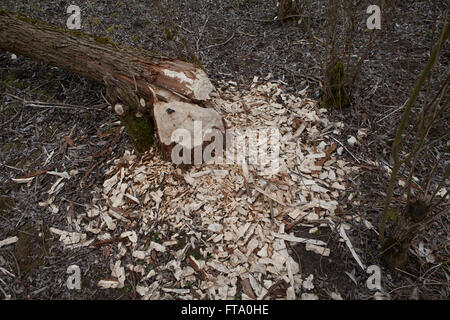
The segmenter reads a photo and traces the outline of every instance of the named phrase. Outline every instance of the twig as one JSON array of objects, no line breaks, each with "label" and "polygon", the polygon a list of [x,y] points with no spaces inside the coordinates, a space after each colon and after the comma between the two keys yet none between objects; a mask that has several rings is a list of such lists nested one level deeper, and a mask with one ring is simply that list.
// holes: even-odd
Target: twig
[{"label": "twig", "polygon": [[354,156],[341,142],[334,138],[335,137],[330,136],[331,138],[337,142],[352,156],[358,163],[359,164],[362,162]]},{"label": "twig", "polygon": [[136,283],[135,274],[134,270],[131,270],[132,279],[133,289],[133,300],[136,300],[137,299],[136,292]]},{"label": "twig", "polygon": [[8,124],[16,119],[18,115],[21,115],[19,114],[23,111],[21,110],[19,110],[15,115],[8,120],[1,124],[0,123],[0,127],[2,127]]},{"label": "twig", "polygon": [[405,103],[401,106],[397,108],[393,111],[388,114],[382,118],[376,121],[376,123],[379,123],[385,119],[389,117],[396,112],[397,112],[403,109],[405,106],[407,102],[406,100]]},{"label": "twig", "polygon": [[80,105],[76,105],[63,103],[55,103],[36,101],[28,101],[24,99],[14,95],[8,93],[4,94],[7,95],[15,99],[23,102],[23,106],[26,107],[47,108],[71,109],[81,109],[97,111],[108,112],[108,111],[102,109],[89,107]]},{"label": "twig", "polygon": [[124,242],[128,241],[128,238],[126,237],[122,238],[114,238],[103,240],[98,241],[92,244],[90,247],[91,248],[97,249],[106,244],[117,242]]},{"label": "twig", "polygon": [[174,32],[180,36],[180,39],[183,45],[190,56],[193,62],[201,66],[201,63],[199,59],[194,54],[188,43],[185,39],[181,32],[179,30],[177,26],[173,21],[173,20],[165,8],[162,4],[160,0],[154,0],[154,2],[160,11],[165,17],[173,32]]},{"label": "twig", "polygon": [[436,62],[441,50],[446,42],[450,32],[450,23],[446,22],[443,27],[440,38],[434,47],[432,53],[414,88],[408,100],[399,125],[397,129],[392,148],[393,167],[389,183],[386,192],[386,197],[379,229],[381,243],[384,239],[384,233],[388,215],[388,209],[389,209],[394,191],[394,187],[397,180],[398,173],[402,164],[399,155],[402,148],[403,136],[411,111],[416,101],[420,91],[424,84],[428,76],[431,72]]},{"label": "twig", "polygon": [[97,162],[85,173],[80,182],[80,187],[82,188],[86,187],[84,185],[84,183],[86,179],[94,170],[96,168],[102,163],[106,160],[106,157],[104,157]]},{"label": "twig", "polygon": [[34,177],[47,173],[47,172],[53,170],[55,168],[53,165],[47,169],[37,172],[33,173],[20,177],[20,179],[24,179]]},{"label": "twig", "polygon": [[281,279],[279,280],[269,287],[269,289],[267,289],[267,293],[260,299],[264,301],[267,296],[272,294],[275,289],[279,287],[279,286],[284,284],[285,287],[286,285],[286,283],[284,279]]},{"label": "twig", "polygon": [[270,23],[275,22],[277,21],[276,16],[274,19],[270,20],[257,19],[243,18],[233,18],[230,20],[236,20],[243,21],[241,20],[250,21],[266,23]]},{"label": "twig", "polygon": [[273,196],[261,189],[256,186],[254,186],[254,189],[258,192],[265,196],[266,197],[270,200],[274,201],[279,204],[283,206],[295,206],[293,205],[287,204],[279,200]]},{"label": "twig", "polygon": [[407,230],[406,235],[400,238],[396,241],[390,245],[377,255],[377,256],[381,256],[382,255],[389,250],[400,243],[405,240],[413,233],[417,234],[417,233],[425,228],[433,221],[445,213],[447,213],[448,215],[449,209],[447,208],[420,222],[413,225]]},{"label": "twig", "polygon": [[198,54],[200,50],[199,49],[199,43],[201,39],[205,29],[207,23],[209,19],[209,17],[207,16],[204,23],[199,35],[199,37],[196,42],[197,54]]},{"label": "twig", "polygon": [[[192,229],[190,230],[195,233],[199,232],[200,231],[196,231],[193,227],[187,220],[186,217],[184,220],[185,224],[190,228],[188,229]],[[200,235],[199,240],[201,240],[206,247],[207,245],[207,244]]]},{"label": "twig", "polygon": [[80,187],[84,188],[84,183],[86,179],[92,172],[95,168],[96,168],[103,162],[107,159],[107,156],[111,150],[111,146],[116,142],[120,135],[121,131],[121,127],[118,127],[116,131],[115,135],[108,144],[105,150],[107,150],[107,153],[106,151],[103,158],[102,158],[91,167],[85,174],[82,178],[80,182]]},{"label": "twig", "polygon": [[129,216],[128,212],[119,208],[113,206],[113,205],[110,199],[108,197],[107,203],[110,209],[120,215],[120,216],[129,217]]},{"label": "twig", "polygon": [[322,83],[321,80],[313,76],[312,76],[301,74],[288,68],[284,67],[283,68],[283,69],[289,72],[290,72],[296,76],[302,78],[313,81],[314,82]]},{"label": "twig", "polygon": [[1,165],[8,168],[19,171],[23,172],[25,170],[23,169],[12,166],[1,163],[0,164]]},{"label": "twig", "polygon": [[[0,287],[0,291],[2,292],[5,297],[6,300],[7,298],[7,301],[10,297],[10,296],[6,294],[6,292],[1,288],[3,287]],[[1,277],[0,279],[1,281]]]},{"label": "twig", "polygon": [[217,44],[211,45],[207,47],[200,49],[203,50],[209,49],[211,48],[224,45],[231,41],[233,38],[235,34],[234,32],[231,37],[226,40],[225,42]]}]

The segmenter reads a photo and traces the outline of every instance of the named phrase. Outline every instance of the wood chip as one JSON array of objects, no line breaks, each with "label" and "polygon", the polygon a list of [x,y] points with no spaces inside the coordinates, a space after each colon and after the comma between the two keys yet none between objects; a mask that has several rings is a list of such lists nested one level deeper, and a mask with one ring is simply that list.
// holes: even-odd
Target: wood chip
[{"label": "wood chip", "polygon": [[1,241],[0,242],[0,248],[4,246],[6,246],[10,244],[12,244],[18,241],[18,237],[14,236],[12,237],[10,237],[5,239]]}]

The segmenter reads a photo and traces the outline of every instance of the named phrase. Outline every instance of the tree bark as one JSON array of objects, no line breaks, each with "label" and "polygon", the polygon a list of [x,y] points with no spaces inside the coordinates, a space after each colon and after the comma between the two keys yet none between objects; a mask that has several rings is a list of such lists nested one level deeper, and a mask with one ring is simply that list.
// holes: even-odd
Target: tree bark
[{"label": "tree bark", "polygon": [[300,13],[296,0],[279,0],[278,3],[278,19],[283,23],[287,20],[296,17]]},{"label": "tree bark", "polygon": [[170,157],[170,151],[174,144],[170,138],[174,130],[181,129],[192,131],[194,120],[202,121],[203,128],[214,128],[224,131],[223,121],[219,114],[213,109],[205,107],[214,87],[203,70],[196,65],[154,54],[144,50],[139,50],[116,44],[105,38],[88,35],[78,31],[69,30],[50,25],[40,21],[12,13],[0,10],[0,48],[24,56],[47,63],[105,85],[108,99],[113,106],[114,111],[119,114],[137,151],[142,152],[148,150],[153,143],[154,132],[166,158]]}]

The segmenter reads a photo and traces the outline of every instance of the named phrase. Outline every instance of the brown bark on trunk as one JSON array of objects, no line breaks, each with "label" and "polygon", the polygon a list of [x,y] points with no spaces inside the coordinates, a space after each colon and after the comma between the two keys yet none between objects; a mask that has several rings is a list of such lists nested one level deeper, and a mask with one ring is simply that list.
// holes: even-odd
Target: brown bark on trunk
[{"label": "brown bark on trunk", "polygon": [[294,0],[279,0],[278,3],[278,19],[283,23],[287,20],[296,17],[299,13],[299,9],[296,1]]},{"label": "brown bark on trunk", "polygon": [[394,224],[389,236],[385,240],[382,247],[382,255],[383,259],[392,270],[399,269],[404,269],[408,261],[408,256],[413,240],[424,226],[428,224],[427,220],[431,219],[430,212],[430,206],[426,201],[419,199],[413,199],[408,202],[404,210],[397,215],[397,220]]},{"label": "brown bark on trunk", "polygon": [[[137,151],[142,152],[150,148],[154,131],[168,158],[173,143],[167,139],[174,130],[189,126],[185,119],[173,119],[172,111],[166,116],[155,115],[156,106],[168,107],[173,103],[177,103],[177,112],[184,112],[190,115],[192,123],[198,118],[203,121],[203,127],[214,126],[222,122],[220,115],[210,108],[207,118],[198,106],[203,107],[203,102],[209,99],[214,88],[204,71],[198,66],[178,60],[152,54],[146,51],[129,48],[113,43],[106,38],[91,36],[81,32],[64,29],[13,13],[0,11],[0,48],[21,55],[53,65],[105,85],[107,90],[107,96],[116,111],[120,116]],[[225,128],[218,126],[221,131]],[[181,108],[179,102],[183,102]]]}]

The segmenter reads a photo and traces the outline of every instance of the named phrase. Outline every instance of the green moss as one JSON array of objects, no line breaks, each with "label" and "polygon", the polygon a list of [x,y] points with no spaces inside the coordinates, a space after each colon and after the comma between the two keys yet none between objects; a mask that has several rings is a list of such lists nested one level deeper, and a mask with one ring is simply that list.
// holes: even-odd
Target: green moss
[{"label": "green moss", "polygon": [[39,22],[40,21],[34,18],[29,17],[21,15],[20,13],[19,15],[18,13],[17,18],[25,22],[33,24],[38,24]]},{"label": "green moss", "polygon": [[111,15],[113,18],[117,18],[118,19],[122,18],[122,14],[120,12],[116,12]]},{"label": "green moss", "polygon": [[6,77],[5,81],[4,81],[7,86],[16,88],[20,90],[23,90],[29,87],[30,87],[31,83],[29,81],[25,80],[21,80],[17,79],[17,74],[14,72],[9,72]]},{"label": "green moss", "polygon": [[13,208],[15,204],[15,203],[13,199],[5,196],[1,196],[3,197],[0,197],[0,213],[9,213],[12,207]]},{"label": "green moss", "polygon": [[141,153],[149,150],[153,143],[153,124],[150,119],[144,118],[140,118],[136,117],[134,112],[129,112],[122,120],[128,132],[130,138],[136,150]]},{"label": "green moss", "polygon": [[398,208],[390,208],[388,211],[388,219],[394,223],[398,220],[397,219],[399,212]]},{"label": "green moss", "polygon": [[136,150],[140,153],[144,152],[150,149],[153,144],[153,137],[154,131],[153,122],[149,118],[145,117],[137,117],[136,113],[138,109],[137,104],[138,104],[137,99],[133,96],[135,95],[124,90],[119,90],[120,92],[119,98],[124,102],[126,110],[125,112],[125,116],[122,117],[122,122],[126,128],[129,136]]},{"label": "green moss", "polygon": [[10,73],[7,73],[6,77],[5,82],[8,86],[13,86],[14,82],[16,79],[16,73],[12,72],[8,72]]},{"label": "green moss", "polygon": [[91,16],[91,15],[87,18],[87,22],[92,26],[96,26],[100,24],[100,21],[98,17],[94,16]]},{"label": "green moss", "polygon": [[195,249],[190,249],[187,254],[187,256],[192,256],[197,260],[203,259],[203,255],[202,257],[200,250],[200,247],[197,246]]},{"label": "green moss", "polygon": [[[112,41],[106,37],[97,36],[93,36],[82,32],[78,30],[73,30],[49,24],[43,21],[12,12],[3,10],[0,13],[3,14],[11,14],[16,15],[17,18],[23,21],[33,24],[39,24],[45,26],[54,30],[60,32],[66,33],[74,36],[78,38],[93,38],[97,42],[103,44],[113,44],[113,41]],[[93,24],[100,22],[97,17],[93,17],[88,20],[92,20]],[[109,28],[111,31],[117,28],[124,28],[119,25],[114,25]]]},{"label": "green moss", "polygon": [[159,236],[159,233],[157,232],[153,232],[155,233],[151,233],[147,234],[147,235],[151,241],[159,243],[161,240]]},{"label": "green moss", "polygon": [[104,44],[108,44],[113,43],[106,37],[94,36],[94,40],[99,43]]},{"label": "green moss", "polygon": [[64,31],[70,33],[70,34],[75,36],[78,37],[86,36],[87,35],[77,30],[71,29],[62,29],[59,31]]},{"label": "green moss", "polygon": [[164,31],[165,35],[167,40],[173,40],[174,36],[171,31],[167,28],[165,28]]},{"label": "green moss", "polygon": [[190,282],[189,282],[185,284],[182,288],[183,289],[188,289],[192,287],[194,285],[195,285],[196,282],[194,281]]},{"label": "green moss", "polygon": [[117,29],[123,29],[123,26],[122,25],[115,24],[111,25],[111,26],[107,28],[107,32],[110,33],[114,32]]},{"label": "green moss", "polygon": [[14,146],[13,144],[8,142],[9,143],[4,143],[1,147],[1,149],[2,153],[6,153],[10,151],[13,147]]},{"label": "green moss", "polygon": [[36,165],[39,164],[40,160],[39,161],[40,156],[41,158],[42,152],[40,149],[36,149],[31,152],[30,159],[34,159],[33,163]]},{"label": "green moss", "polygon": [[345,84],[346,79],[345,68],[343,63],[339,61],[330,70],[328,74],[327,82],[327,88],[325,97],[322,101],[321,105],[326,108],[344,108],[350,106],[350,101]]},{"label": "green moss", "polygon": [[[46,241],[43,241],[42,237],[39,237],[39,229],[34,226],[25,226],[21,228],[17,234],[18,240],[15,247],[15,253],[20,269],[24,275],[33,269],[36,269],[44,263],[44,258],[48,249],[50,243],[46,237]],[[50,235],[46,231],[43,236]]]},{"label": "green moss", "polygon": [[141,40],[141,36],[140,35],[136,35],[133,37],[133,41],[135,42],[139,42]]}]

